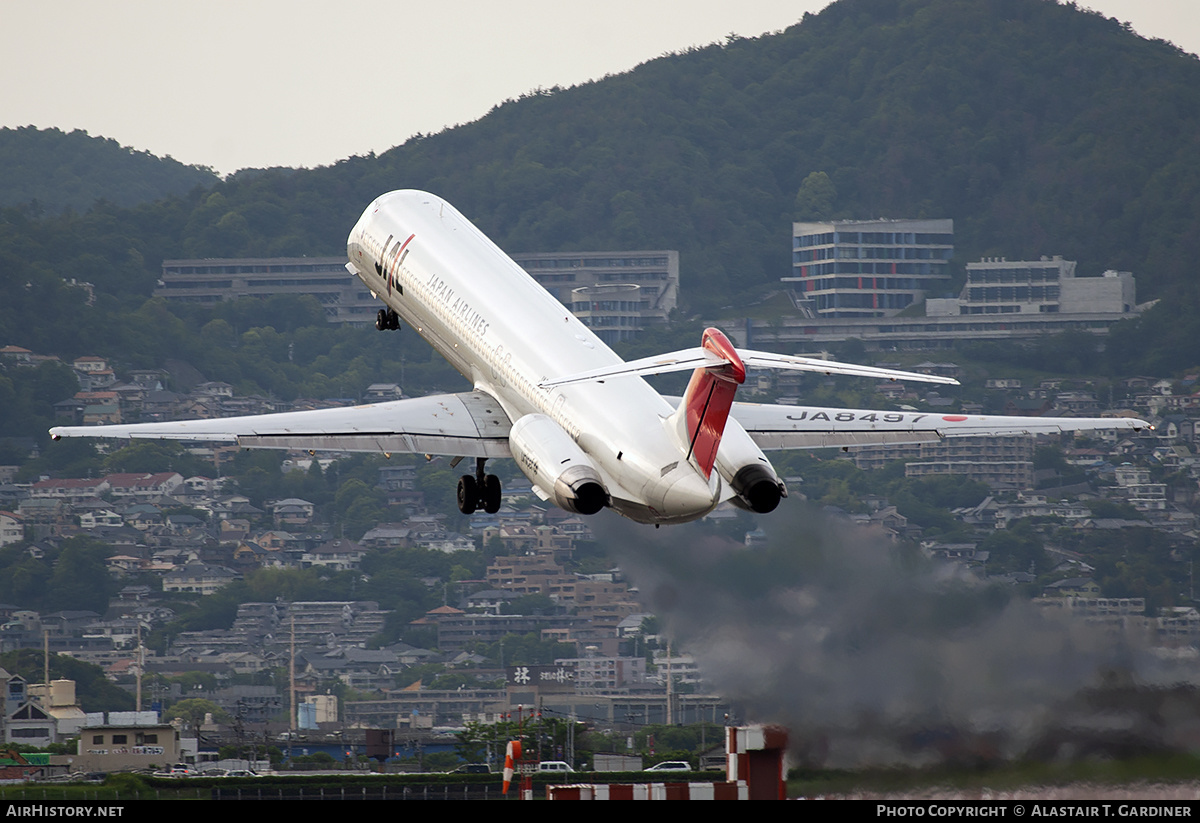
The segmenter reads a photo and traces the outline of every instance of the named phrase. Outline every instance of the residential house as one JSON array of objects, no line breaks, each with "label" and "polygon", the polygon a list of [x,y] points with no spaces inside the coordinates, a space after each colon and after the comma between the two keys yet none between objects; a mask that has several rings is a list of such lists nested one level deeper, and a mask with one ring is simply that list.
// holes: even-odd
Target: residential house
[{"label": "residential house", "polygon": [[0,511],[0,547],[19,542],[24,539],[24,530],[23,521],[21,517],[13,512],[5,511]]},{"label": "residential house", "polygon": [[305,526],[311,523],[314,515],[315,505],[311,502],[297,498],[288,498],[268,504],[267,508],[271,511],[274,520],[274,524],[278,527],[293,526]]},{"label": "residential house", "polygon": [[163,592],[197,592],[203,595],[211,595],[240,576],[228,568],[201,563],[197,561],[189,563],[181,569],[174,570],[163,576]]},{"label": "residential house", "polygon": [[301,558],[301,567],[306,568],[317,566],[327,568],[337,571],[349,571],[359,568],[363,557],[367,553],[365,549],[354,541],[342,538],[338,538],[325,543],[304,553]]}]

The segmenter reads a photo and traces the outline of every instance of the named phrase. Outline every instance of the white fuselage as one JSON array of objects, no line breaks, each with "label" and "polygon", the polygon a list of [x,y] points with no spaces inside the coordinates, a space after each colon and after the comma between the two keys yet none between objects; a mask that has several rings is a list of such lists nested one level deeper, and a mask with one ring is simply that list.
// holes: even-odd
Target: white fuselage
[{"label": "white fuselage", "polygon": [[348,253],[352,267],[366,285],[479,389],[495,398],[514,423],[529,414],[542,414],[553,420],[590,459],[604,481],[614,509],[639,522],[669,523],[696,519],[711,510],[722,497],[721,479],[715,471],[707,479],[689,463],[677,439],[664,423],[675,408],[639,376],[547,388],[539,387],[541,381],[620,363],[621,359],[576,317],[446,201],[425,192],[406,190],[380,196],[368,207],[349,235]]}]

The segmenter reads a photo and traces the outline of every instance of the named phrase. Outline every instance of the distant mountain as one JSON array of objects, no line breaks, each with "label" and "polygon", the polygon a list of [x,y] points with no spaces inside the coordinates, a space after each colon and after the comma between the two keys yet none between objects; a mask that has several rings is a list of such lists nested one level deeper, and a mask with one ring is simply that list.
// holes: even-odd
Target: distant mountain
[{"label": "distant mountain", "polygon": [[211,169],[185,165],[171,158],[159,158],[147,152],[120,146],[115,140],[91,136],[81,129],[66,133],[57,129],[41,130],[30,126],[14,129],[0,127],[0,205],[17,205],[36,201],[43,213],[57,214],[67,207],[83,212],[101,198],[119,206],[128,207],[174,195],[181,195],[198,186],[209,187],[220,179]]},{"label": "distant mountain", "polygon": [[[378,156],[355,157],[316,169],[272,169],[241,173],[161,203],[121,210],[112,191],[103,190],[109,204],[88,213],[40,218],[24,208],[0,217],[0,327],[22,332],[6,342],[80,348],[113,357],[137,335],[158,335],[171,319],[126,323],[121,342],[80,306],[80,295],[61,287],[60,275],[93,283],[99,293],[133,301],[149,295],[163,257],[318,255],[343,253],[347,232],[371,197],[396,188],[424,188],[445,197],[508,251],[673,248],[681,250],[681,306],[690,315],[751,303],[790,271],[790,222],[798,217],[948,217],[956,221],[956,267],[986,255],[1015,259],[1057,254],[1078,261],[1081,276],[1116,268],[1136,273],[1140,300],[1167,297],[1134,334],[1123,333],[1130,352],[1160,351],[1140,362],[1174,370],[1200,361],[1200,106],[1200,59],[1162,41],[1142,39],[1120,22],[1055,0],[839,0],[779,34],[737,39],[652,60],[624,74],[503,102],[476,122],[410,140]],[[55,151],[14,165],[52,177]],[[73,336],[57,333],[64,317],[74,324]]]}]

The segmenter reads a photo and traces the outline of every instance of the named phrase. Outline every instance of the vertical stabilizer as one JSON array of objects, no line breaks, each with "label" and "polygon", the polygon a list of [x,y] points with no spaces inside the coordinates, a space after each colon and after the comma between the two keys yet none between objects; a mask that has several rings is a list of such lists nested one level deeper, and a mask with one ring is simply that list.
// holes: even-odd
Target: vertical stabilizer
[{"label": "vertical stabilizer", "polygon": [[745,367],[731,342],[720,330],[710,327],[703,332],[702,347],[721,358],[723,362],[712,366],[698,368],[694,371],[681,404],[670,422],[687,451],[687,457],[706,477],[710,476],[737,388],[744,382],[746,374]]}]

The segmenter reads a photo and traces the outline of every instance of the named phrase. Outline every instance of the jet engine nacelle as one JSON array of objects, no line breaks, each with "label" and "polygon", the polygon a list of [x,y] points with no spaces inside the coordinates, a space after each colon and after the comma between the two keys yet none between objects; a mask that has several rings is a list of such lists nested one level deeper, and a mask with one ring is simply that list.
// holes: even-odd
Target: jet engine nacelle
[{"label": "jet engine nacelle", "polygon": [[714,466],[736,495],[729,501],[744,509],[763,514],[773,511],[787,494],[786,486],[780,479],[768,459],[741,426],[732,421],[727,424]]},{"label": "jet engine nacelle", "polygon": [[541,492],[561,508],[586,515],[595,514],[609,503],[609,494],[595,466],[584,452],[558,424],[544,414],[529,414],[519,419],[512,425],[509,438],[511,452],[521,470]]}]

